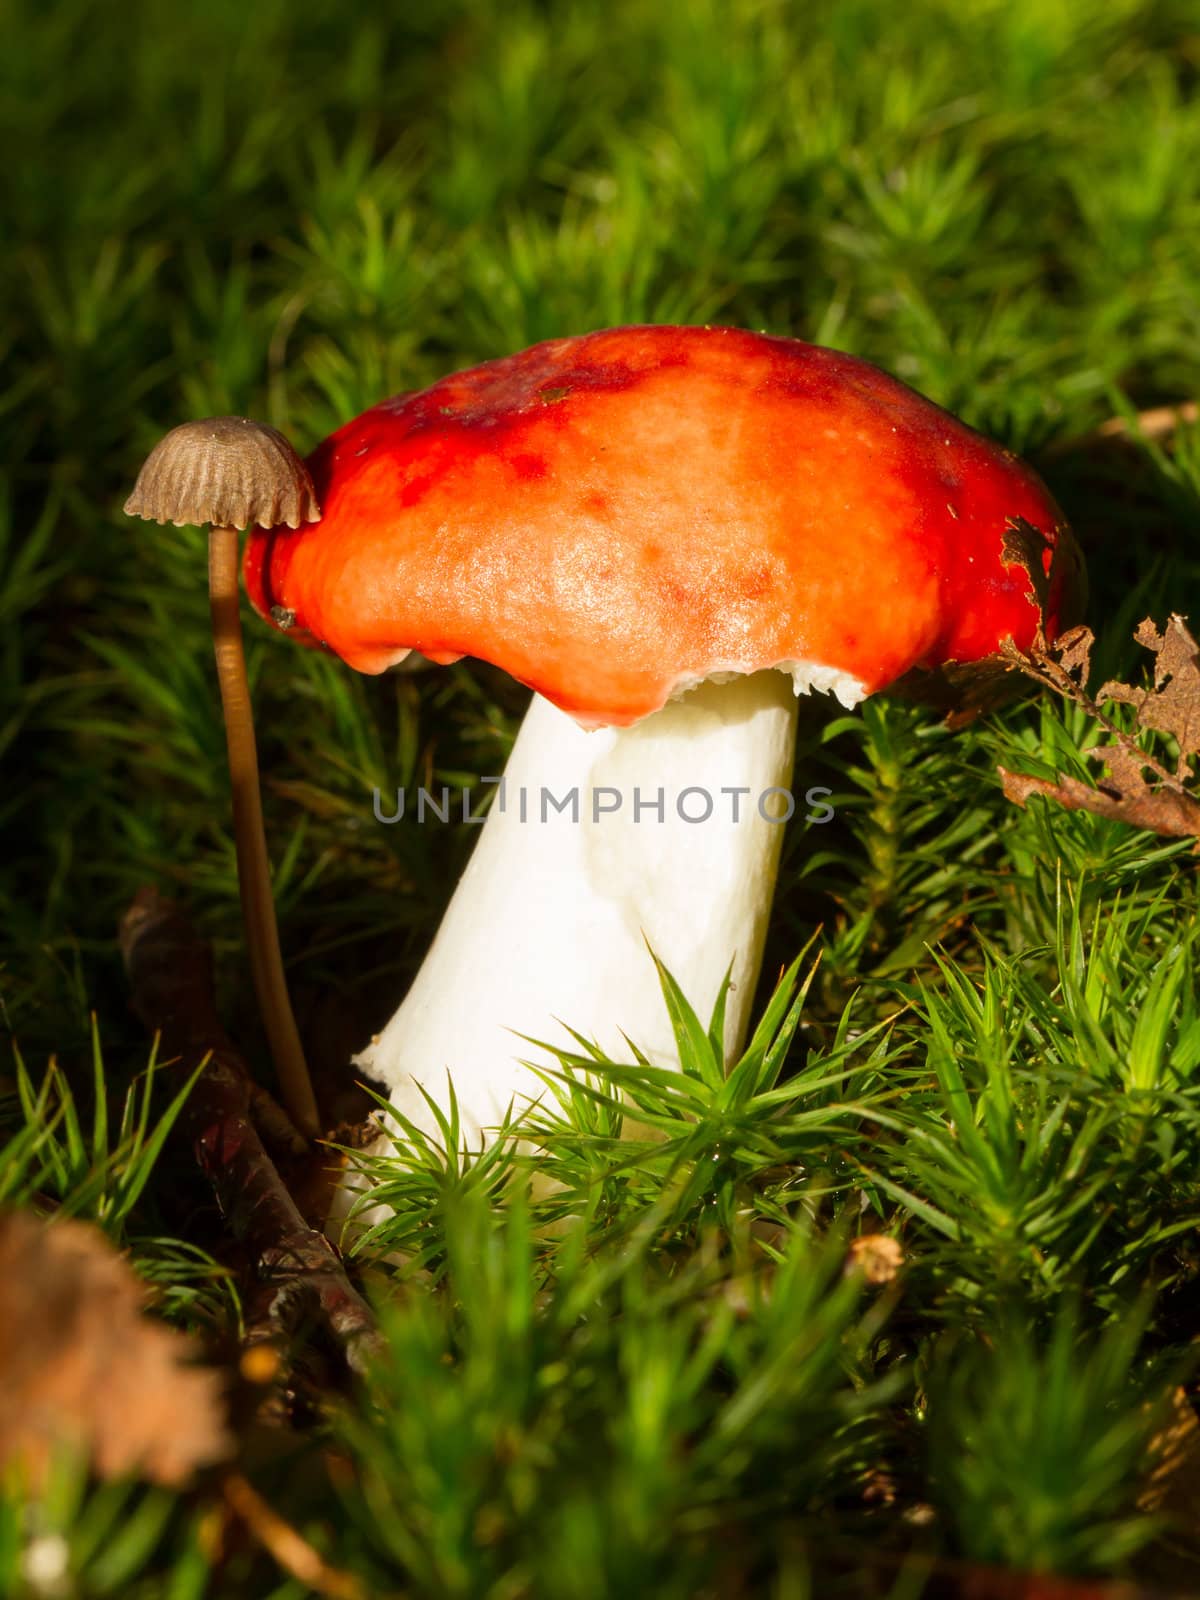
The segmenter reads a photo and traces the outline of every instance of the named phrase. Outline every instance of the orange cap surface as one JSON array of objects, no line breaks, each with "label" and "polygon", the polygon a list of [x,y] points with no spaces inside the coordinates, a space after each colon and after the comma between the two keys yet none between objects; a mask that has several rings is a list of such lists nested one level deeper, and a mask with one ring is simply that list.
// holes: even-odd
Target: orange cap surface
[{"label": "orange cap surface", "polygon": [[411,648],[442,662],[472,655],[497,665],[585,723],[627,725],[659,709],[680,682],[802,661],[848,673],[872,693],[914,668],[985,659],[1008,637],[1027,648],[1039,622],[1028,573],[1001,560],[1005,527],[1020,517],[1064,548],[1044,624],[1052,637],[1082,573],[1063,515],[1033,470],[897,380],[859,359],[798,341],[727,329],[654,326],[621,328],[544,343],[375,406],[320,444],[308,462],[324,514],[317,524],[252,532],[244,566],[251,600],[264,615],[282,606],[294,628],[364,672],[381,672]]}]

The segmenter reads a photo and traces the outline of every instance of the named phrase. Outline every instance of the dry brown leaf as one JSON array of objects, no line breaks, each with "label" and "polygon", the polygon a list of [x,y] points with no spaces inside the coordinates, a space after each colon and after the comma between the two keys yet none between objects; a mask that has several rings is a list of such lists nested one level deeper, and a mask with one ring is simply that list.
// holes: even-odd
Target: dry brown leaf
[{"label": "dry brown leaf", "polygon": [[1179,838],[1200,837],[1200,803],[1166,789],[1153,789],[1145,784],[1135,793],[1109,792],[1105,787],[1095,788],[1059,772],[1056,782],[1025,774],[1016,774],[1003,767],[997,768],[1006,797],[1023,807],[1031,795],[1039,795],[1056,802],[1068,810],[1084,810],[1135,827],[1147,829],[1165,837]]},{"label": "dry brown leaf", "polygon": [[1090,658],[1095,639],[1090,629],[1081,625],[1066,631],[1055,640],[1054,656],[1060,669],[1081,689],[1085,689],[1090,672]]},{"label": "dry brown leaf", "polygon": [[1136,641],[1156,654],[1153,689],[1132,688],[1121,682],[1105,683],[1098,697],[1134,706],[1140,727],[1166,733],[1178,741],[1180,753],[1175,775],[1182,780],[1192,776],[1191,758],[1200,748],[1200,649],[1181,616],[1174,613],[1161,633],[1150,618],[1141,623],[1135,633]]},{"label": "dry brown leaf", "polygon": [[62,1446],[81,1448],[101,1478],[133,1472],[162,1485],[179,1487],[198,1469],[223,1459],[232,1448],[225,1421],[222,1378],[214,1370],[193,1366],[190,1340],[145,1314],[146,1288],[96,1227],[70,1219],[43,1223],[24,1213],[11,1213],[0,1219],[0,1466],[17,1465],[35,1485],[43,1479],[54,1453]]},{"label": "dry brown leaf", "polygon": [[[1200,798],[1187,787],[1194,778],[1194,758],[1200,748],[1200,648],[1186,626],[1186,619],[1175,614],[1161,632],[1149,618],[1136,629],[1135,640],[1155,654],[1153,687],[1136,687],[1116,680],[1105,683],[1094,701],[1086,689],[1094,637],[1085,627],[1071,630],[1049,647],[1039,642],[1027,655],[1010,648],[1009,656],[1027,675],[1081,706],[1104,728],[1111,742],[1088,749],[1087,756],[1105,764],[1107,771],[1094,787],[1059,772],[1055,782],[998,768],[1006,796],[1023,807],[1032,794],[1044,796],[1071,810],[1084,810],[1168,837],[1200,839]],[[1174,770],[1170,770],[1102,712],[1100,701],[1128,705],[1134,710],[1138,731],[1162,733],[1176,740],[1179,750]]]}]

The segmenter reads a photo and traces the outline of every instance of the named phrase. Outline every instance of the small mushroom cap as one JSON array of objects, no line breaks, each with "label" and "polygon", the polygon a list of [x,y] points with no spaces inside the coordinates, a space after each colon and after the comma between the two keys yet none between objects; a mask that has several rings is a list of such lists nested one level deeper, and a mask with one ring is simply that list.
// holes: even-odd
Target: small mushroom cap
[{"label": "small mushroom cap", "polygon": [[[1041,623],[1052,638],[1079,602],[1083,567],[1062,513],[1033,469],[897,380],[857,358],[801,342],[727,328],[625,327],[542,344],[377,405],[330,436],[309,459],[325,513],[317,528],[252,533],[245,550],[246,591],[261,613],[285,606],[295,639],[323,643],[360,671],[381,672],[413,649],[439,662],[473,655],[503,668],[587,725],[627,725],[656,711],[672,695],[706,678],[778,667],[849,700],[888,687],[905,674],[990,658],[1008,638],[1027,648]],[[1028,524],[1044,540],[1045,616],[1009,547],[1013,524]]]},{"label": "small mushroom cap", "polygon": [[319,520],[320,511],[310,472],[285,437],[272,427],[245,418],[225,416],[184,423],[167,434],[147,457],[124,508],[125,514],[176,526],[209,524],[240,529],[250,526],[299,528],[302,524]]}]

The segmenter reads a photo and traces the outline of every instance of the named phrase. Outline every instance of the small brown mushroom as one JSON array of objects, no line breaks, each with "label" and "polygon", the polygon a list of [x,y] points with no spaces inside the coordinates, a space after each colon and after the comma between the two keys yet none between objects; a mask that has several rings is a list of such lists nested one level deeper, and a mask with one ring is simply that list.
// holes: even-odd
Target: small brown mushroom
[{"label": "small brown mushroom", "polygon": [[320,1132],[317,1108],[284,977],[265,840],[255,738],[239,616],[238,531],[249,526],[296,528],[319,519],[320,511],[308,470],[285,438],[273,428],[242,418],[218,417],[184,424],[169,432],[148,456],[124,509],[128,515],[178,526],[209,524],[209,584],[214,643],[227,742],[240,895],[250,969],[284,1102],[296,1126],[309,1137]]}]

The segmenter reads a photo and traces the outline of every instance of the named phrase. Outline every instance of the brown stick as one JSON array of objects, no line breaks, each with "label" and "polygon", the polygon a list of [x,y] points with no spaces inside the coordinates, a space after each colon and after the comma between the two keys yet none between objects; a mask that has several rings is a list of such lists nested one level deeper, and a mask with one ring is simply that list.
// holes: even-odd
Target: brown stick
[{"label": "brown stick", "polygon": [[1121,416],[1110,418],[1088,433],[1052,442],[1041,454],[1042,459],[1051,460],[1077,453],[1114,440],[1131,441],[1141,437],[1154,441],[1168,437],[1184,425],[1193,423],[1200,419],[1200,405],[1193,401],[1151,408],[1137,413],[1132,426]]},{"label": "brown stick", "polygon": [[237,1473],[230,1473],[223,1479],[222,1490],[227,1504],[284,1571],[327,1600],[362,1600],[365,1592],[357,1576],[330,1565],[308,1541],[270,1505],[245,1477]]},{"label": "brown stick", "polygon": [[190,1067],[206,1062],[182,1115],[182,1125],[232,1231],[253,1255],[258,1290],[251,1308],[251,1339],[290,1337],[305,1312],[315,1311],[344,1351],[350,1367],[360,1372],[380,1341],[370,1309],[349,1283],[337,1254],[324,1235],[307,1226],[249,1116],[254,1087],[245,1064],[219,1022],[214,1009],[210,953],[183,913],[152,890],[141,890],[122,920],[120,942],[133,993],[133,1007],[147,1027],[160,1033],[163,1052]]},{"label": "brown stick", "polygon": [[279,1079],[281,1097],[296,1126],[310,1139],[321,1132],[317,1105],[288,994],[277,927],[264,828],[255,737],[240,623],[238,572],[238,534],[234,528],[212,526],[209,539],[209,585],[214,645],[225,723],[239,882],[248,960],[266,1034]]}]

